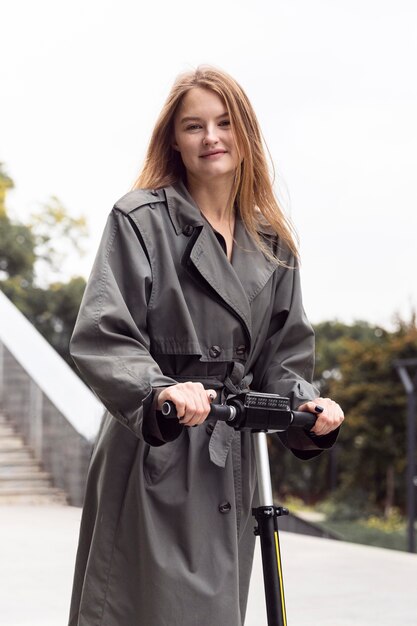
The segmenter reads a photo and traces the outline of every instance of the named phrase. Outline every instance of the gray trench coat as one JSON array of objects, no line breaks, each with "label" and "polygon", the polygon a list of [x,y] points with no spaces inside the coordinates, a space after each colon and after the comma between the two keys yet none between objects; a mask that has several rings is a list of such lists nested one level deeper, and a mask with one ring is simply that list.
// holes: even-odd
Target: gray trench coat
[{"label": "gray trench coat", "polygon": [[[313,366],[314,334],[303,313],[298,270],[279,267],[254,246],[239,217],[236,222],[232,262],[227,261],[223,241],[201,214],[182,183],[170,187],[153,191],[139,190],[131,192],[118,201],[110,214],[87,287],[71,342],[71,353],[82,375],[107,409],[90,462],[77,556],[69,625],[79,626],[241,626],[244,620],[254,545],[252,507],[256,490],[256,476],[250,433],[240,433],[221,423],[189,428],[167,421],[155,409],[156,389],[187,380],[200,381],[207,387],[230,391],[246,388],[292,396],[295,407],[318,394],[310,383]],[[310,458],[333,444],[336,434],[320,437],[290,431],[280,439],[300,458]]]}]

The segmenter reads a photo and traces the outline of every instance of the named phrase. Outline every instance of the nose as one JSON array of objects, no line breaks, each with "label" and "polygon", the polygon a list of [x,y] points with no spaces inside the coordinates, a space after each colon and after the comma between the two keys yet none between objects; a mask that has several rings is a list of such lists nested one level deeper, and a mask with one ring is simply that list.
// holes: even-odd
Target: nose
[{"label": "nose", "polygon": [[209,145],[214,145],[218,143],[217,125],[213,124],[208,124],[210,125],[207,125],[203,140],[204,145],[208,146]]}]

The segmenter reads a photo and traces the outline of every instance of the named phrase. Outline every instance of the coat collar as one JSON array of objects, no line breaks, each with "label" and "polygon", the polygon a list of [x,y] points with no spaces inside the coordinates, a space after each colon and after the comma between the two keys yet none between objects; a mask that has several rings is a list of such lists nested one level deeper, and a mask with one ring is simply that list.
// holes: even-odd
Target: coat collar
[{"label": "coat collar", "polygon": [[233,253],[231,263],[227,258],[215,234],[214,230],[203,216],[183,183],[179,182],[172,186],[165,188],[168,211],[176,233],[179,235],[192,225],[198,231],[198,235],[193,240],[193,245],[187,247],[186,256],[182,261],[185,267],[191,265],[210,286],[227,307],[231,309],[242,320],[250,339],[251,335],[251,314],[250,305],[252,301],[265,285],[277,267],[277,262],[267,258],[255,243],[247,231],[241,218],[237,216],[235,224]]},{"label": "coat collar", "polygon": [[168,211],[176,233],[178,236],[188,226],[196,226],[203,225],[205,221],[200,211],[182,181],[180,181],[164,189],[167,203]]}]

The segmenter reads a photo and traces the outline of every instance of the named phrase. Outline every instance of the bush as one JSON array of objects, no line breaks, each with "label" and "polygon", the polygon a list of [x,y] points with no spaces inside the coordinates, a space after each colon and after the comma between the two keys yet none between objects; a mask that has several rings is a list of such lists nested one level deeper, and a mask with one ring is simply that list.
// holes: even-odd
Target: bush
[{"label": "bush", "polygon": [[344,490],[339,489],[333,493],[331,497],[319,504],[317,508],[326,515],[326,518],[331,521],[351,521],[366,518],[377,515],[377,511],[374,506],[369,501],[368,494],[362,490],[349,491],[347,494]]}]

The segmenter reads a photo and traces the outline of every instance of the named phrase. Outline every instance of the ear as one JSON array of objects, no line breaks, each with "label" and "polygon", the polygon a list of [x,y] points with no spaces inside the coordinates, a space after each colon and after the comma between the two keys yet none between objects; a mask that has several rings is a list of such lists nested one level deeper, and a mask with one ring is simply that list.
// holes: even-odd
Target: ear
[{"label": "ear", "polygon": [[180,149],[177,142],[176,137],[176,131],[175,126],[174,124],[171,130],[171,147],[176,151],[180,152]]}]

